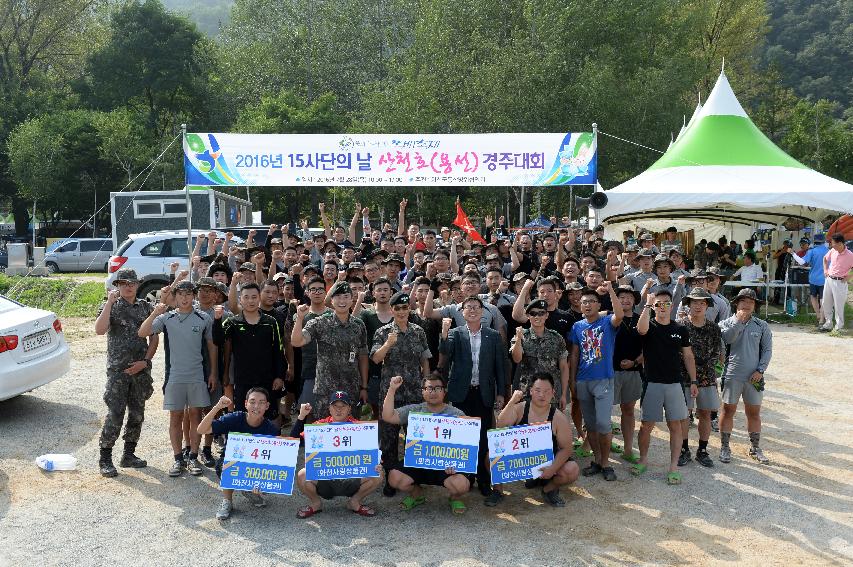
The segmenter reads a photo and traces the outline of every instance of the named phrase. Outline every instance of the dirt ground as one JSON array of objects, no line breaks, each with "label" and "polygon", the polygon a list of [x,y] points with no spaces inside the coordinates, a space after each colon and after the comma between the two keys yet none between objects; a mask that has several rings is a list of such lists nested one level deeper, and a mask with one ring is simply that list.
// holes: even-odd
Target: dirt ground
[{"label": "dirt ground", "polygon": [[[575,487],[563,491],[568,507],[556,510],[544,504],[538,493],[513,484],[509,497],[496,508],[485,508],[477,491],[467,495],[468,515],[454,518],[439,490],[429,489],[427,504],[409,513],[398,509],[399,498],[370,497],[379,514],[370,520],[349,513],[340,500],[327,504],[323,514],[302,522],[294,513],[305,501],[301,496],[269,496],[267,508],[254,509],[237,496],[234,516],[223,524],[213,518],[219,498],[212,470],[199,477],[169,478],[166,473],[171,460],[160,389],[150,401],[138,453],[150,463],[147,469],[122,471],[116,479],[104,479],[97,474],[98,436],[104,412],[103,401],[105,338],[93,336],[91,319],[63,321],[74,353],[71,373],[31,393],[0,404],[0,565],[100,565],[115,564],[352,566],[608,565],[667,564],[852,565],[853,557],[853,388],[849,387],[853,366],[853,340],[774,324],[774,357],[767,374],[762,445],[773,463],[764,467],[748,459],[743,417],[739,414],[732,439],[735,460],[707,470],[693,463],[684,468],[684,484],[674,487],[665,485],[666,437],[656,430],[649,473],[643,479],[632,478],[625,463],[615,459],[618,482],[581,478]],[[33,464],[36,455],[53,452],[72,452],[79,460],[78,471],[44,473]],[[154,367],[155,382],[162,382],[164,360],[159,352]],[[712,435],[711,454],[716,460],[720,440]],[[691,429],[691,445],[695,448],[697,432]]]}]

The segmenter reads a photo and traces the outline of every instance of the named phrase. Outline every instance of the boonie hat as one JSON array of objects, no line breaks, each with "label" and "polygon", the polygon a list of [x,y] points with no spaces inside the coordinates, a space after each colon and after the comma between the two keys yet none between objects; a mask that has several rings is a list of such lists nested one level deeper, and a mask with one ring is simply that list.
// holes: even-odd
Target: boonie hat
[{"label": "boonie hat", "polygon": [[117,271],[113,284],[115,286],[120,282],[139,283],[139,280],[135,271],[135,270],[128,268],[124,268]]},{"label": "boonie hat", "polygon": [[713,307],[714,303],[712,296],[705,290],[699,287],[695,287],[691,289],[689,294],[682,298],[681,303],[684,306],[688,306],[691,300],[697,299],[700,300],[705,300],[708,306],[709,307]]}]

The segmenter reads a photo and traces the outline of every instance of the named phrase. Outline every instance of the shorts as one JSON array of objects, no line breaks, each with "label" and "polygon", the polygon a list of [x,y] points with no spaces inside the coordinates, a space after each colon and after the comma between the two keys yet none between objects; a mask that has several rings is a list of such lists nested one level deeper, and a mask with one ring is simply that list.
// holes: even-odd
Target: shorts
[{"label": "shorts", "polygon": [[607,434],[611,432],[611,423],[610,419],[614,398],[614,378],[608,379],[576,381],[577,398],[580,403],[582,414],[587,431],[596,432],[600,434]]},{"label": "shorts", "polygon": [[821,298],[823,294],[824,285],[816,285],[809,283],[809,296]]},{"label": "shorts", "polygon": [[443,486],[445,481],[451,477],[443,470],[432,470],[403,466],[401,462],[395,469],[413,479],[415,485]]},{"label": "shorts", "polygon": [[213,407],[219,400],[224,394],[224,390],[220,381],[217,385],[212,391],[209,391],[209,398],[210,404],[206,407]]},{"label": "shorts", "polygon": [[690,390],[689,386],[684,386],[685,399],[688,409],[692,410],[695,408],[700,410],[713,411],[718,411],[720,406],[720,398],[716,384],[712,386],[699,387],[697,397],[693,398],[690,394]]},{"label": "shorts", "polygon": [[733,379],[729,378],[725,383],[722,396],[722,400],[724,404],[737,405],[741,397],[742,397],[745,404],[749,405],[760,406],[762,402],[764,391],[760,392],[755,389],[751,382],[747,380]]},{"label": "shorts", "polygon": [[257,384],[248,385],[244,384],[234,384],[234,403],[236,411],[246,411],[245,405],[246,395],[249,389],[256,387],[264,387],[270,395],[269,403],[269,407],[265,414],[265,419],[273,420],[277,418],[279,414],[278,409],[279,405],[279,401],[283,395],[282,390],[275,391],[271,389],[271,384],[267,385]]},{"label": "shorts", "polygon": [[186,407],[195,408],[205,408],[210,406],[210,394],[206,382],[202,381],[194,383],[177,383],[169,381],[164,386],[164,390],[163,409],[171,411],[183,411]]},{"label": "shorts", "polygon": [[664,422],[664,411],[666,416],[666,421],[677,421],[687,419],[688,415],[687,405],[685,401],[683,385],[679,382],[670,384],[647,382],[644,387],[643,395],[641,399],[642,413],[641,422]]},{"label": "shorts", "polygon": [[318,496],[326,500],[330,500],[336,497],[351,497],[357,493],[361,485],[361,479],[335,479],[331,480],[326,480],[316,481],[316,489]]},{"label": "shorts", "polygon": [[642,392],[642,380],[639,371],[629,370],[621,370],[615,372],[614,379],[614,405],[625,403],[633,403],[640,399]]}]

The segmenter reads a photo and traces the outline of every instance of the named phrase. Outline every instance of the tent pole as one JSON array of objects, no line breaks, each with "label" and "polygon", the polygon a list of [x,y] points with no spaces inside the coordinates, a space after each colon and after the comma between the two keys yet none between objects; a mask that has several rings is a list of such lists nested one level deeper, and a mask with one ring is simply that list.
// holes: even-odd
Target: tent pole
[{"label": "tent pole", "polygon": [[[192,241],[192,235],[191,206],[189,188],[185,173],[185,183],[184,187],[185,193],[187,230],[188,268],[190,281],[195,280],[192,268],[192,254],[193,250]],[[182,138],[182,146],[185,146],[186,132],[186,124],[181,124]]]}]

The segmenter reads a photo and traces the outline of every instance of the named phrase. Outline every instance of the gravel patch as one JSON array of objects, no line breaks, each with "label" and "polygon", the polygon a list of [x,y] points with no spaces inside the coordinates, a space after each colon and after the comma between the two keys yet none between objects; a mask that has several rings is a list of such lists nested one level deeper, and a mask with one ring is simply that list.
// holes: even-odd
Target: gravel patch
[{"label": "gravel patch", "polygon": [[[641,479],[631,477],[627,464],[615,458],[616,482],[581,477],[576,486],[563,491],[567,508],[550,509],[537,492],[517,484],[509,486],[510,495],[497,508],[485,508],[476,490],[467,495],[468,515],[454,518],[440,490],[428,489],[426,505],[407,513],[398,508],[399,497],[385,499],[379,492],[368,500],[379,512],[375,518],[360,518],[346,510],[342,499],[327,504],[323,513],[304,522],[294,517],[303,497],[268,496],[268,507],[256,510],[236,495],[233,519],[220,523],[213,518],[219,498],[212,469],[200,477],[169,478],[168,422],[159,387],[150,401],[137,455],[149,461],[148,469],[122,470],[116,479],[104,479],[97,474],[98,436],[103,415],[105,338],[94,336],[91,319],[64,320],[74,355],[71,373],[31,393],[0,404],[0,565],[87,565],[132,564],[209,565],[378,566],[581,565],[721,563],[840,565],[853,563],[853,392],[850,386],[853,351],[849,340],[774,324],[775,354],[767,374],[762,445],[773,464],[763,467],[748,459],[743,414],[738,415],[732,440],[734,462],[706,470],[693,462],[684,469],[682,486],[665,485],[665,430],[655,430],[649,472]],[[51,452],[70,452],[80,460],[77,472],[43,473],[32,463],[36,456]],[[162,384],[163,358],[160,352],[154,364],[155,383]],[[720,439],[712,435],[709,452],[716,461]],[[691,428],[691,447],[695,450],[698,433]]]}]

